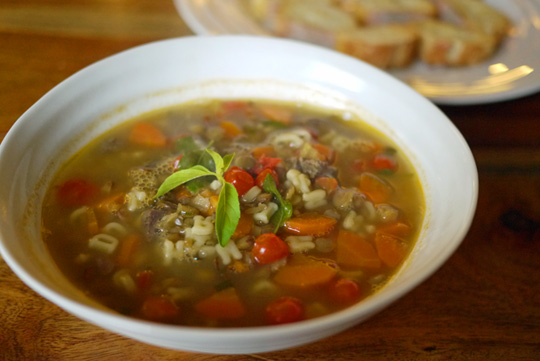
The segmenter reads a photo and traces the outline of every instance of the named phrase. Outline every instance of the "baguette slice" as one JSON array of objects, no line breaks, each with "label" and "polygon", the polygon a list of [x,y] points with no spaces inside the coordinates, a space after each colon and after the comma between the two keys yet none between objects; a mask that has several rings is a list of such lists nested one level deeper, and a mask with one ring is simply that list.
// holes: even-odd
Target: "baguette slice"
[{"label": "baguette slice", "polygon": [[459,25],[471,30],[480,31],[492,36],[499,42],[508,32],[511,26],[510,20],[503,14],[494,8],[480,0],[436,0],[441,10],[442,17],[445,19],[453,19]]},{"label": "baguette slice", "polygon": [[492,36],[479,31],[475,31],[462,28],[450,23],[436,20],[429,20],[418,25],[420,37],[420,49],[419,53],[421,60],[428,64],[432,64],[454,66],[462,66],[477,63],[486,59],[493,53],[496,47],[496,39]]},{"label": "baguette slice", "polygon": [[436,6],[431,0],[337,0],[337,3],[345,10],[354,14],[363,25],[373,25],[403,23],[424,20],[436,17],[438,11]]},{"label": "baguette slice", "polygon": [[418,35],[414,28],[401,24],[391,24],[387,25],[377,25],[361,28],[357,30],[348,32],[343,32],[339,34],[336,45],[336,50],[348,54],[365,61],[382,69],[389,68],[395,68],[408,66],[413,61],[417,54]]},{"label": "baguette slice", "polygon": [[357,24],[353,15],[335,6],[331,0],[284,0],[275,19],[267,23],[273,33],[279,36],[291,38],[317,44],[331,48],[335,47],[337,33],[347,31],[351,31],[357,28]]},{"label": "baguette slice", "polygon": [[271,18],[275,18],[281,5],[282,0],[246,0],[245,2],[241,2],[241,4],[244,4],[249,14],[256,20],[262,23],[266,21]]}]

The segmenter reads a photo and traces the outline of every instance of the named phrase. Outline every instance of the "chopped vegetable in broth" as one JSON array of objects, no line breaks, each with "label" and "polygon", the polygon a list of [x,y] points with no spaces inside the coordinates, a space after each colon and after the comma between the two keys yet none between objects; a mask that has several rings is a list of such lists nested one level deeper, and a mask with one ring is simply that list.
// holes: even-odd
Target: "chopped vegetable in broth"
[{"label": "chopped vegetable in broth", "polygon": [[196,101],[142,115],[109,131],[81,150],[56,175],[43,206],[43,238],[57,264],[70,280],[91,297],[122,314],[163,323],[215,327],[261,326],[295,322],[325,315],[353,305],[377,291],[401,266],[410,252],[420,231],[425,207],[421,186],[415,171],[399,149],[381,134],[357,121],[346,121],[343,111],[321,109],[307,105],[255,100],[209,100]]}]

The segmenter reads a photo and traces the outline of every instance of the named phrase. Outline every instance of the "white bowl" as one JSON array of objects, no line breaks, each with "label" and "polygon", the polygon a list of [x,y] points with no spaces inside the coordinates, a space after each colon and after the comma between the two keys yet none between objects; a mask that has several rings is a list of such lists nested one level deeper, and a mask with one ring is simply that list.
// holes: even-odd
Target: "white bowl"
[{"label": "white bowl", "polygon": [[[74,315],[109,330],[148,343],[173,349],[224,354],[254,353],[282,349],[307,343],[335,334],[368,318],[415,287],[441,266],[460,244],[472,221],[477,199],[477,173],[471,152],[459,132],[438,108],[407,86],[383,72],[350,57],[318,47],[287,40],[239,36],[191,37],[157,42],[129,50],[91,65],[59,84],[28,110],[12,127],[0,147],[0,232],[2,256],[15,273],[29,286],[42,296]],[[426,213],[420,237],[408,261],[387,286],[373,296],[350,308],[324,317],[289,325],[231,329],[217,329],[171,326],[133,319],[109,311],[79,292],[58,270],[40,238],[40,213],[44,193],[51,178],[62,163],[90,140],[107,129],[142,112],[199,97],[235,98],[243,97],[291,100],[346,109],[359,114],[367,122],[389,135],[406,153],[416,168],[425,191]]]}]

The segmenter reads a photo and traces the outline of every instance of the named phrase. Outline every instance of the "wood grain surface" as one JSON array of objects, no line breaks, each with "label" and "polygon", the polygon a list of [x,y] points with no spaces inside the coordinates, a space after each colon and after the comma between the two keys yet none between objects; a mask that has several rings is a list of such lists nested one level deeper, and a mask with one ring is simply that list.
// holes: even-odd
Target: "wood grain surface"
[{"label": "wood grain surface", "polygon": [[[525,98],[488,105],[441,107],[463,134],[473,151],[479,169],[480,187],[478,209],[471,228],[462,245],[443,267],[416,289],[368,321],[332,337],[302,347],[257,355],[226,356],[174,351],[151,346],[114,334],[73,317],[31,290],[0,260],[0,360],[262,360],[540,360],[540,232],[530,225],[540,221],[540,93]],[[56,84],[91,63],[128,48],[151,41],[189,35],[190,31],[178,15],[171,0],[1,0],[0,5],[0,140],[20,115]]]}]

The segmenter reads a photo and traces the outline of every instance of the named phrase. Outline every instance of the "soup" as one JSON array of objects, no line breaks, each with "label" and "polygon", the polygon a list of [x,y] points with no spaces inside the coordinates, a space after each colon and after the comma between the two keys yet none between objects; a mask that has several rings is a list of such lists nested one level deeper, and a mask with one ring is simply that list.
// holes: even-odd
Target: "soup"
[{"label": "soup", "polygon": [[85,147],[60,169],[47,193],[43,207],[43,238],[53,258],[65,275],[86,294],[119,313],[148,320],[172,324],[214,327],[260,326],[295,322],[325,315],[353,305],[377,291],[399,269],[414,246],[424,214],[423,193],[415,171],[399,149],[389,140],[345,111],[321,109],[307,105],[255,100],[224,101],[210,99],[195,101],[142,115],[111,130]]}]

